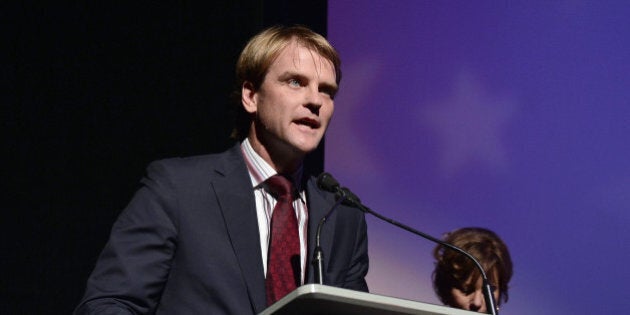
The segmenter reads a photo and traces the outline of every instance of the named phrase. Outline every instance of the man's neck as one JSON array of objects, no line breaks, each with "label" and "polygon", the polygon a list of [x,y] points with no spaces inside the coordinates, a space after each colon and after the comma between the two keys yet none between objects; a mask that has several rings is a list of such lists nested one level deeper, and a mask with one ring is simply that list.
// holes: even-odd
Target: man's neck
[{"label": "man's neck", "polygon": [[294,174],[302,165],[304,157],[296,153],[289,149],[285,150],[281,149],[270,149],[269,145],[265,145],[253,137],[247,137],[248,140],[253,150],[274,169],[279,173],[284,174]]}]

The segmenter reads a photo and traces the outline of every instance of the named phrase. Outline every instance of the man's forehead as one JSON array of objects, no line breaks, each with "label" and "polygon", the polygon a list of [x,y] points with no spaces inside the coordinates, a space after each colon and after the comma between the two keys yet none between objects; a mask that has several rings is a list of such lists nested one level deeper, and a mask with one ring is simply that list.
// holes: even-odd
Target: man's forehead
[{"label": "man's forehead", "polygon": [[321,70],[321,68],[326,67],[330,68],[334,72],[334,67],[332,61],[328,59],[320,54],[315,50],[301,43],[294,39],[286,46],[279,52],[278,57],[274,61],[272,65],[280,62],[287,61],[282,59],[287,58],[291,60],[296,68],[302,65],[302,62],[312,62],[317,69]]}]

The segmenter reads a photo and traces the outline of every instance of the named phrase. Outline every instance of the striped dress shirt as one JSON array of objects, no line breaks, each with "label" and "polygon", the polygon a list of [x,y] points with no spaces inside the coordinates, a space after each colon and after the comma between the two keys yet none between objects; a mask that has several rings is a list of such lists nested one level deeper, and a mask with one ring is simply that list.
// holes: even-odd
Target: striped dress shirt
[{"label": "striped dress shirt", "polygon": [[[249,173],[254,191],[256,204],[256,208],[260,238],[260,242],[264,272],[266,277],[270,229],[270,224],[272,213],[277,201],[266,189],[264,182],[270,177],[278,173],[259,155],[255,152],[247,138],[241,144],[241,148]],[[282,174],[291,176],[296,189],[299,193],[297,198],[293,201],[293,206],[296,212],[298,224],[300,243],[301,269],[301,282],[303,285],[305,278],[305,273],[307,242],[307,232],[308,214],[305,191],[300,187],[302,171],[301,167],[295,174]]]}]

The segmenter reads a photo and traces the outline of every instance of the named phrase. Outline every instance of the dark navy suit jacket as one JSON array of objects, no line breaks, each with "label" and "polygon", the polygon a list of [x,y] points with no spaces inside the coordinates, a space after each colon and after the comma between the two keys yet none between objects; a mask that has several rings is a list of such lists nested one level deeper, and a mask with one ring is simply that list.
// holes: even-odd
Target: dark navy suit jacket
[{"label": "dark navy suit jacket", "polygon": [[[250,178],[238,144],[224,153],[158,161],[151,164],[139,190],[114,224],[109,240],[101,254],[87,284],[86,292],[74,314],[254,314],[266,309],[265,287],[254,195]],[[368,290],[365,278],[368,270],[367,229],[364,214],[357,209],[340,206],[325,223],[320,241],[324,252],[324,284],[364,291]],[[317,225],[334,203],[334,195],[318,189],[313,176],[306,176],[305,181],[309,214],[307,272],[307,283],[315,282],[311,263]]]}]

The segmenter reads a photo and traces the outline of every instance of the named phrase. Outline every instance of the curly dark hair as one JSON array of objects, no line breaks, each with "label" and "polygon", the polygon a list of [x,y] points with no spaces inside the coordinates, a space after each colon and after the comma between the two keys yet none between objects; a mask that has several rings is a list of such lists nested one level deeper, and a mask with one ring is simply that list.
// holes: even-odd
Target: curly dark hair
[{"label": "curly dark hair", "polygon": [[[507,246],[496,233],[485,228],[469,227],[459,229],[445,234],[444,241],[467,251],[479,261],[487,274],[489,283],[499,289],[499,299],[496,304],[508,301],[508,285],[513,273],[513,264]],[[461,288],[470,280],[475,284],[481,275],[472,261],[466,256],[440,245],[434,249],[433,254],[436,260],[433,275],[433,287],[440,300],[446,305],[452,305],[451,289],[456,288]]]}]

